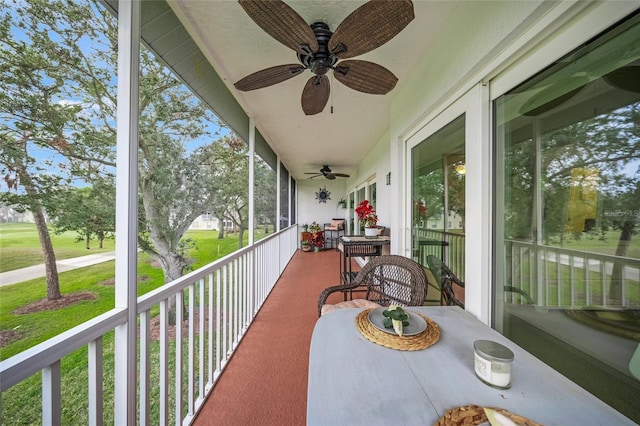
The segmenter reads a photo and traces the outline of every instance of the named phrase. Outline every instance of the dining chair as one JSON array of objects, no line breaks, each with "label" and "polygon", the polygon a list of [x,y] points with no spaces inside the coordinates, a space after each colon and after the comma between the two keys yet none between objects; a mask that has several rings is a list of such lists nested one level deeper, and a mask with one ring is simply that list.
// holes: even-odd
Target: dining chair
[{"label": "dining chair", "polygon": [[443,305],[452,306],[458,306],[464,309],[464,301],[457,296],[454,290],[454,285],[456,285],[462,289],[464,289],[465,285],[463,281],[459,279],[441,259],[433,255],[428,255],[426,260],[429,268],[441,292],[441,300]]},{"label": "dining chair", "polygon": [[[411,259],[397,255],[383,255],[371,258],[358,273],[354,280],[345,284],[328,287],[320,293],[318,300],[318,314],[321,316],[333,310],[348,307],[358,307],[362,308],[384,306],[395,304],[402,306],[423,306],[427,288],[427,278],[424,267]],[[348,292],[358,287],[366,287],[365,299],[355,299],[341,302],[332,305],[326,303],[329,295],[338,292]]]}]

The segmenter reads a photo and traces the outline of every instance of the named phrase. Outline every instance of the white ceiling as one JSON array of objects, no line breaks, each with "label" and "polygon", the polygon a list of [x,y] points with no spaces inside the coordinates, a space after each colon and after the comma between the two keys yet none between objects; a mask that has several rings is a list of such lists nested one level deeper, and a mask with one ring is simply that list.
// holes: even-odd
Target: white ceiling
[{"label": "white ceiling", "polygon": [[[276,85],[248,92],[237,91],[232,84],[249,74],[272,66],[298,63],[295,52],[276,41],[255,24],[236,1],[210,1],[177,0],[169,2],[172,8],[230,90],[294,177],[301,179],[308,177],[303,173],[317,171],[326,163],[337,173],[353,173],[366,154],[384,137],[389,128],[390,107],[396,94],[427,50],[458,3],[454,1],[414,1],[415,18],[400,34],[384,45],[373,51],[355,58],[371,61],[386,67],[398,77],[399,83],[388,95],[371,95],[358,92],[343,85],[329,75],[331,83],[331,96],[328,104],[320,114],[306,117],[301,109],[300,98],[305,84],[312,74],[308,71]],[[313,1],[289,0],[285,1],[310,24],[322,20],[332,30],[364,1]]]}]

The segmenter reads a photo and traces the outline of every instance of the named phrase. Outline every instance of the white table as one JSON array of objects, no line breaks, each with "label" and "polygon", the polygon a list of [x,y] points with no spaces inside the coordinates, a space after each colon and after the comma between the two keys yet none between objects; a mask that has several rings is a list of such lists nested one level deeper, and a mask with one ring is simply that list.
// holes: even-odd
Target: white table
[{"label": "white table", "polygon": [[[314,328],[310,351],[307,408],[307,425],[432,425],[450,408],[471,404],[499,407],[546,425],[634,425],[632,421],[528,353],[518,346],[458,307],[411,307],[405,309],[425,314],[439,325],[441,333],[439,342],[427,349],[418,351],[400,351],[386,348],[366,340],[355,327],[355,318],[361,309],[341,309],[320,318]],[[508,390],[495,389],[481,382],[474,373],[473,342],[479,339],[493,340],[510,348],[515,354],[512,373],[512,387]],[[388,392],[392,386],[401,390],[394,394]]]}]

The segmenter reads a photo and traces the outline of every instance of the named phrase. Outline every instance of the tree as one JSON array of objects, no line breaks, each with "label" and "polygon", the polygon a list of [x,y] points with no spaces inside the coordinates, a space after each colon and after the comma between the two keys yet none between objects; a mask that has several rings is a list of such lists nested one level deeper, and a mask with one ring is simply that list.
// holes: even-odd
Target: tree
[{"label": "tree", "polygon": [[95,237],[98,241],[99,247],[102,248],[104,239],[115,234],[115,187],[112,181],[96,181],[93,186],[80,188],[72,187],[54,197],[52,202],[47,207],[47,211],[52,218],[57,234],[69,231],[76,231],[79,235],[78,240],[85,240],[86,249],[90,249],[90,241]]},{"label": "tree", "polygon": [[[614,303],[622,301],[622,270],[625,266],[624,256],[638,224],[636,213],[640,204],[639,177],[637,162],[640,149],[640,103],[635,102],[595,116],[560,125],[555,122],[562,114],[552,113],[550,120],[556,127],[546,130],[549,125],[544,117],[537,118],[530,127],[520,126],[523,135],[530,137],[509,145],[505,152],[507,192],[505,196],[505,237],[535,242],[538,230],[536,201],[537,191],[541,188],[542,214],[540,231],[543,244],[554,238],[559,238],[561,242],[568,237],[578,239],[599,227],[602,234],[605,229],[616,229],[620,231],[616,252],[619,260],[615,262],[609,283],[609,302]],[[534,129],[541,129],[540,139],[541,145],[540,151],[536,153]],[[623,212],[620,216],[611,212]]]},{"label": "tree", "polygon": [[275,189],[277,185],[276,178],[276,174],[266,162],[256,155],[256,160],[254,164],[254,185],[255,189],[254,194],[254,204],[255,216],[257,220],[265,225],[265,233],[268,233],[268,224],[274,225],[274,232],[277,221],[277,215],[276,194]]},{"label": "tree", "polygon": [[224,219],[232,221],[238,230],[238,247],[242,248],[243,244],[244,232],[248,227],[248,170],[249,164],[247,154],[247,144],[235,134],[224,137],[211,146],[210,157],[207,163],[213,174],[215,182],[225,182],[213,190],[209,211],[213,210]]},{"label": "tree", "polygon": [[[44,199],[56,189],[81,180],[89,184],[114,174],[116,130],[115,126],[116,82],[113,78],[116,68],[117,20],[98,4],[55,0],[30,0],[9,6],[3,3],[0,29],[3,35],[2,56],[2,139],[2,161],[6,182],[19,190],[12,198],[37,215]],[[180,240],[191,222],[211,205],[217,184],[213,169],[205,166],[212,156],[207,146],[213,136],[209,127],[221,128],[204,105],[176,78],[143,47],[141,53],[139,144],[139,191],[141,199],[140,247],[149,252],[162,266],[166,283],[180,277],[190,262],[185,256],[185,243]],[[34,146],[45,147],[60,164],[49,178],[49,186],[33,184],[37,179],[44,181],[44,173],[34,168],[36,161],[27,151]],[[46,253],[54,253],[42,240]]]},{"label": "tree", "polygon": [[[77,105],[67,104],[61,101],[73,95],[73,88],[67,84],[68,70],[65,61],[70,59],[68,50],[55,47],[64,45],[53,42],[46,24],[40,22],[40,16],[47,15],[55,21],[54,15],[61,9],[54,7],[44,12],[43,2],[35,2],[32,13],[27,13],[19,6],[17,15],[13,13],[5,2],[0,7],[0,139],[0,170],[9,191],[2,194],[0,200],[18,209],[31,211],[35,221],[43,253],[46,271],[47,299],[52,300],[60,297],[60,291],[55,256],[45,218],[44,203],[63,186],[69,182],[73,164],[63,157],[54,156],[48,159],[38,159],[33,155],[40,149],[58,153],[67,143],[67,129],[72,126],[80,109]],[[54,23],[62,38],[68,37],[75,27],[72,23],[65,29]],[[71,6],[71,10],[79,16],[83,15],[83,10]]]}]

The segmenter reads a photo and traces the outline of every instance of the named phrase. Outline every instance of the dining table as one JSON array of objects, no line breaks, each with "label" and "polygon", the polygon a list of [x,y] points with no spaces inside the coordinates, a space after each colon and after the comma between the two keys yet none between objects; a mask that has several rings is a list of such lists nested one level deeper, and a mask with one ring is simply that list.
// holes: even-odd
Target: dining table
[{"label": "dining table", "polygon": [[[319,318],[314,328],[310,345],[307,404],[307,425],[433,425],[450,413],[466,407],[492,407],[542,425],[635,425],[631,420],[564,376],[461,308],[446,306],[418,306],[403,308],[407,312],[425,318],[427,326],[426,334],[433,333],[428,347],[417,349],[413,347],[398,349],[372,338],[367,331],[369,326],[363,323],[371,311],[355,308],[339,309]],[[510,388],[505,389],[491,386],[480,380],[475,373],[474,341],[487,340],[504,346],[513,353]],[[401,337],[392,335],[392,339],[415,339],[419,336]]]}]

